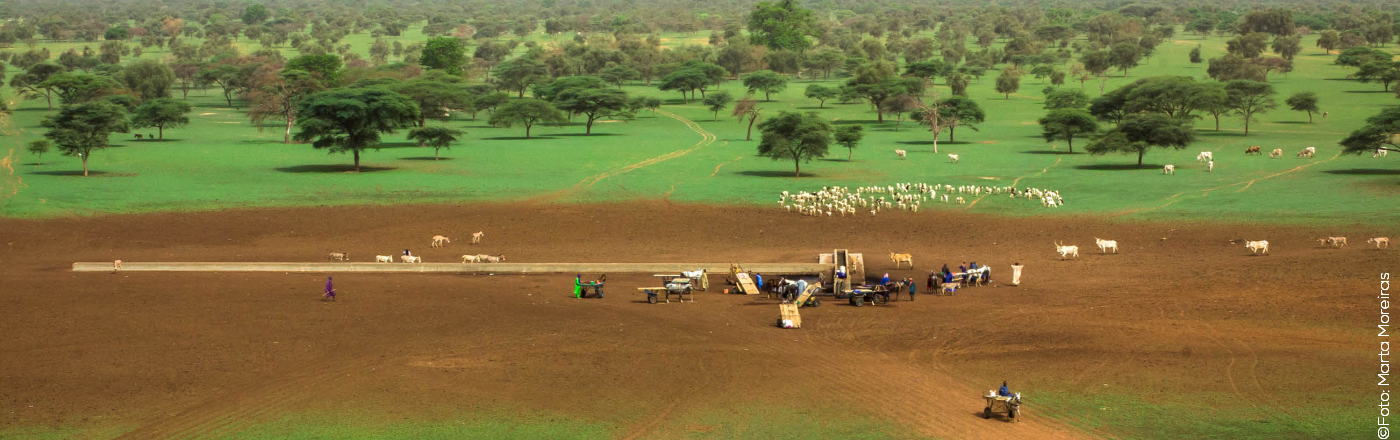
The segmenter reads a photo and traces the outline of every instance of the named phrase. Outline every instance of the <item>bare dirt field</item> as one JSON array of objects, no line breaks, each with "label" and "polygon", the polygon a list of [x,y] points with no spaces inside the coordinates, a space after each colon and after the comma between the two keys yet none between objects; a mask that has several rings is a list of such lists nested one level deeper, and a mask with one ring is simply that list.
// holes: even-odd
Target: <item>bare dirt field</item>
[{"label": "bare dirt field", "polygon": [[[1062,438],[1143,434],[1084,412],[1085,403],[1131,396],[1139,403],[1175,407],[1230,402],[1229,416],[1262,422],[1281,415],[1302,422],[1282,429],[1304,437],[1332,431],[1312,424],[1331,408],[1361,405],[1353,394],[1373,381],[1374,280],[1397,263],[1394,252],[1365,247],[1365,237],[1397,232],[1211,224],[1109,223],[1091,219],[1011,219],[947,213],[828,219],[792,215],[769,209],[645,203],[618,204],[349,207],[234,211],[31,221],[0,220],[0,427],[33,426],[114,427],[99,434],[132,438],[219,437],[295,412],[353,411],[392,421],[516,407],[602,423],[620,438],[656,438],[714,430],[686,415],[755,407],[818,408],[891,422],[915,435],[955,438]],[[722,275],[694,303],[650,305],[633,288],[656,283],[650,276],[609,274],[607,299],[573,300],[570,275],[502,276],[336,274],[339,302],[320,301],[324,276],[309,274],[224,273],[72,273],[74,261],[315,261],[335,250],[364,261],[408,247],[429,262],[456,261],[462,253],[504,253],[510,262],[806,262],[836,247],[864,253],[871,276],[914,277],[920,282],[917,300],[856,309],[833,299],[803,311],[804,330],[775,329],[776,300],[716,293]],[[926,296],[923,281],[929,270],[973,260],[994,267],[994,285],[963,290],[953,297]],[[1024,423],[982,420],[980,395],[1004,379],[1028,396]],[[1272,255],[1254,258],[1231,238],[1269,239]],[[1058,240],[1081,246],[1080,259],[1058,262],[1051,243]],[[1353,244],[1341,250],[1319,248],[1315,237],[1346,234]],[[890,251],[913,253],[915,270],[891,270]],[[1119,240],[1120,255],[1098,255],[1094,236]],[[1027,266],[1021,287],[1006,287],[1012,261]],[[435,233],[455,238],[447,249],[427,248]],[[478,229],[487,235],[479,246],[465,244]]]}]

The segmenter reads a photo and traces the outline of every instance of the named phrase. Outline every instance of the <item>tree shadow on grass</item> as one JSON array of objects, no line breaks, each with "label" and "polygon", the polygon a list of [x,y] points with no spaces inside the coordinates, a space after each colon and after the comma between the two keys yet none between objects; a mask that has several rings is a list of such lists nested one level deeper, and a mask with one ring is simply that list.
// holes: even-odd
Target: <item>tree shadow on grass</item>
[{"label": "tree shadow on grass", "polygon": [[1276,121],[1272,123],[1278,124],[1293,125],[1303,125],[1310,124],[1310,122],[1306,121]]},{"label": "tree shadow on grass", "polygon": [[430,157],[403,157],[398,160],[423,161],[451,161],[455,158],[447,157],[442,157],[438,158]]},{"label": "tree shadow on grass", "polygon": [[[741,171],[734,173],[736,174],[755,177],[786,177],[790,178],[794,177],[794,173],[788,171],[766,170],[751,170],[749,171]],[[800,173],[800,177],[815,177],[815,174],[807,173]]]},{"label": "tree shadow on grass", "polygon": [[32,107],[28,108],[19,108],[11,110],[14,112],[38,112],[57,111],[57,108],[51,110],[46,108],[40,107]]},{"label": "tree shadow on grass", "polygon": [[553,139],[556,137],[550,136],[532,136],[528,138],[521,136],[512,137],[506,136],[508,137],[499,137],[481,138],[484,140],[542,140]]},{"label": "tree shadow on grass", "polygon": [[860,119],[861,120],[853,119],[848,120],[846,119],[839,119],[830,123],[836,125],[866,124],[884,124],[876,120]]},{"label": "tree shadow on grass", "polygon": [[389,142],[380,144],[375,148],[382,149],[412,148],[422,147],[418,143],[414,142]]},{"label": "tree shadow on grass", "polygon": [[571,137],[600,137],[619,136],[623,136],[626,134],[618,133],[600,132],[596,132],[591,134],[579,133],[559,133],[550,136]]},{"label": "tree shadow on grass", "polygon": [[1383,93],[1387,94],[1394,93],[1393,91],[1375,90],[1347,90],[1342,93],[1366,94],[1379,94]]},{"label": "tree shadow on grass", "polygon": [[1049,150],[1028,150],[1019,152],[1025,154],[1048,155],[1077,155],[1088,154],[1082,151],[1069,152],[1065,151]]},{"label": "tree shadow on grass", "polygon": [[1197,134],[1198,136],[1209,137],[1247,137],[1243,132],[1210,131],[1198,131]]},{"label": "tree shadow on grass", "polygon": [[[84,177],[83,172],[80,168],[75,170],[66,170],[42,171],[27,173],[33,175],[41,175],[67,177]],[[103,171],[89,170],[87,177],[133,177],[137,175],[133,173],[112,173]]]},{"label": "tree shadow on grass", "polygon": [[1365,168],[1361,169],[1351,169],[1329,170],[1323,171],[1326,173],[1336,175],[1359,175],[1363,176],[1370,175],[1382,176],[1391,175],[1400,175],[1400,169],[1374,169]]},{"label": "tree shadow on grass", "polygon": [[[354,164],[319,164],[315,165],[304,165],[276,168],[277,171],[288,173],[351,173],[355,172]],[[361,173],[388,171],[396,169],[395,167],[363,166],[359,167]]]},{"label": "tree shadow on grass", "polygon": [[1107,171],[1151,170],[1159,170],[1164,166],[1157,164],[1144,164],[1140,167],[1134,163],[1126,164],[1101,164],[1079,165],[1073,168],[1084,170]]}]

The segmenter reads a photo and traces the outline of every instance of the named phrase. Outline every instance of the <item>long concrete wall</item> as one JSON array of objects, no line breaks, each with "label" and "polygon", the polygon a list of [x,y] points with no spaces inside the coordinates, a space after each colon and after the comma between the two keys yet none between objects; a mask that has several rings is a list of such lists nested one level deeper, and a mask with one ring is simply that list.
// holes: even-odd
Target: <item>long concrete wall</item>
[{"label": "long concrete wall", "polygon": [[[266,272],[331,273],[342,272],[365,273],[447,273],[470,274],[627,273],[652,274],[671,274],[703,268],[712,274],[728,274],[729,263],[478,263],[472,264],[450,263],[423,263],[419,264],[395,263],[310,262],[304,263],[278,262],[123,262],[122,271],[185,272]],[[830,266],[814,263],[740,263],[744,269],[762,274],[797,275],[813,275]],[[76,272],[113,272],[113,262],[75,262],[72,270]]]}]

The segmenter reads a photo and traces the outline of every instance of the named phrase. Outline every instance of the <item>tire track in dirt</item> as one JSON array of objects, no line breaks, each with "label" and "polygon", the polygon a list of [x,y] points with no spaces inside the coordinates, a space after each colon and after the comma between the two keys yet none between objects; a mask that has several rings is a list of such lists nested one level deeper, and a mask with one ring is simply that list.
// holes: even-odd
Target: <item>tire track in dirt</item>
[{"label": "tire track in dirt", "polygon": [[564,196],[590,187],[602,180],[680,157],[710,145],[718,138],[714,134],[705,130],[696,123],[685,118],[665,110],[656,110],[656,112],[681,122],[694,132],[701,135],[702,140],[689,148],[675,151],[591,176],[566,189],[534,198],[532,201],[545,201],[557,199]]},{"label": "tire track in dirt", "polygon": [[358,369],[368,367],[369,363],[346,363],[337,367],[326,369],[320,367],[293,371],[280,377],[265,378],[214,396],[203,399],[175,414],[141,426],[122,435],[118,439],[172,438],[204,438],[215,437],[220,433],[235,432],[259,421],[260,417],[287,409],[302,399],[312,397],[327,384]]}]

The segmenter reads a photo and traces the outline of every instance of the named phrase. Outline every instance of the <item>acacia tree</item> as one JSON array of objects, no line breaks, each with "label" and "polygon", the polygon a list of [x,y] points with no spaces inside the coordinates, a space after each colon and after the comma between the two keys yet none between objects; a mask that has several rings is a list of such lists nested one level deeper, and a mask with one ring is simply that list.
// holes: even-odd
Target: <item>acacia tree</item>
[{"label": "acacia tree", "polygon": [[501,88],[510,91],[518,91],[517,97],[522,99],[524,93],[531,85],[543,82],[548,80],[548,67],[543,63],[534,59],[522,57],[516,59],[500,63],[492,72]]},{"label": "acacia tree", "polygon": [[445,120],[448,116],[446,109],[469,110],[473,104],[473,97],[466,87],[464,80],[440,70],[432,70],[422,75],[391,87],[390,89],[406,96],[418,103],[420,111],[420,118],[417,125],[423,128],[427,118]]},{"label": "acacia tree", "polygon": [[748,88],[749,93],[760,92],[765,93],[765,101],[771,101],[770,95],[785,90],[787,83],[787,78],[771,70],[763,70],[751,74],[747,77],[743,79],[744,86]]},{"label": "acacia tree", "polygon": [[746,141],[750,141],[752,130],[754,123],[760,116],[762,108],[758,106],[756,101],[752,99],[752,96],[746,96],[736,104],[732,114],[738,118],[740,122],[747,118],[748,120],[748,126],[746,134]]},{"label": "acacia tree", "polygon": [[911,96],[904,94],[900,94],[888,98],[882,103],[882,107],[887,111],[896,115],[896,124],[893,130],[897,132],[901,123],[905,113],[913,110],[917,108],[917,100]]},{"label": "acacia tree", "polygon": [[1308,115],[1309,123],[1313,122],[1312,114],[1322,112],[1318,105],[1318,96],[1313,92],[1306,91],[1296,93],[1288,98],[1285,102],[1291,110],[1298,111],[1305,111]]},{"label": "acacia tree", "polygon": [[605,117],[619,116],[630,117],[627,95],[622,90],[590,88],[569,88],[558,94],[553,101],[557,108],[572,113],[586,116],[586,135],[591,135],[591,128],[598,119]]},{"label": "acacia tree", "polygon": [[1008,101],[1010,93],[1015,93],[1019,88],[1020,72],[1011,67],[1006,67],[997,78],[995,87],[997,93],[1003,93]]},{"label": "acacia tree", "polygon": [[172,68],[154,60],[141,60],[130,64],[121,72],[120,80],[126,88],[137,93],[144,101],[158,98],[168,98],[170,94],[170,89],[176,80],[175,74]]},{"label": "acacia tree", "polygon": [[1166,148],[1183,149],[1196,140],[1196,134],[1189,121],[1168,116],[1164,114],[1150,113],[1128,115],[1114,128],[1110,130],[1090,144],[1086,149],[1091,154],[1102,155],[1114,152],[1137,155],[1137,166],[1141,169],[1143,156],[1151,148]]},{"label": "acacia tree", "polygon": [[561,123],[566,122],[565,115],[548,102],[533,98],[524,98],[511,101],[500,107],[493,112],[489,122],[491,125],[509,128],[518,124],[525,127],[526,140],[530,138],[530,129],[539,122],[554,123]]},{"label": "acacia tree", "polygon": [[419,59],[420,64],[430,69],[441,69],[449,74],[456,75],[461,73],[461,69],[467,59],[465,46],[455,37],[445,36],[433,38],[427,41],[422,49]]},{"label": "acacia tree", "polygon": [[11,79],[10,84],[19,94],[22,99],[31,99],[41,96],[45,98],[48,109],[52,110],[53,87],[44,85],[48,79],[57,74],[62,73],[67,69],[61,65],[47,62],[31,65],[24,74],[18,75]]},{"label": "acacia tree", "polygon": [[842,146],[848,148],[848,163],[853,155],[853,150],[857,148],[864,135],[863,126],[855,124],[849,124],[836,129],[834,136],[835,141]]},{"label": "acacia tree", "polygon": [[315,149],[326,149],[332,153],[352,152],[354,159],[354,170],[359,173],[361,152],[370,148],[378,148],[381,134],[391,133],[400,128],[411,126],[419,117],[417,104],[407,97],[384,88],[371,87],[367,88],[342,88],[311,94],[299,103],[297,114],[299,118],[297,124],[302,130],[296,134],[295,139],[302,142],[310,141]]},{"label": "acacia tree", "polygon": [[27,147],[27,151],[35,156],[38,165],[42,165],[42,155],[47,153],[50,151],[52,144],[48,139],[39,139],[30,142]]},{"label": "acacia tree", "polygon": [[793,160],[795,168],[795,176],[800,178],[800,167],[803,162],[809,162],[815,158],[827,156],[831,140],[831,124],[815,112],[804,114],[792,112],[780,112],[778,115],[760,124],[761,140],[758,146],[758,155],[776,160]]},{"label": "acacia tree", "polygon": [[1397,140],[1397,135],[1400,135],[1400,106],[1392,106],[1384,109],[1378,114],[1367,119],[1367,124],[1363,127],[1354,131],[1346,138],[1338,143],[1344,147],[1343,153],[1350,154],[1373,153],[1382,149],[1390,151],[1400,152],[1400,144]]},{"label": "acacia tree", "polygon": [[41,124],[50,130],[43,135],[53,142],[64,156],[78,156],[82,162],[83,176],[88,176],[87,162],[95,150],[106,148],[111,133],[125,133],[129,131],[129,123],[123,108],[110,102],[97,101],[76,105],[64,106],[57,115],[46,118]]},{"label": "acacia tree", "polygon": [[774,2],[759,2],[749,15],[746,27],[750,34],[750,40],[755,44],[760,44],[774,50],[790,50],[800,52],[809,47],[810,43],[807,39],[814,22],[812,11],[800,7],[795,0],[781,0]]},{"label": "acacia tree", "polygon": [[840,94],[838,90],[818,84],[812,84],[807,87],[804,92],[805,97],[819,100],[819,108],[824,108],[824,101],[835,98]]},{"label": "acacia tree", "polygon": [[178,127],[189,123],[188,114],[193,110],[193,106],[182,101],[169,98],[161,98],[144,101],[132,113],[131,127],[137,128],[154,127],[158,128],[158,139],[163,140],[163,129],[169,127]]},{"label": "acacia tree", "polygon": [[735,101],[732,95],[725,91],[718,91],[717,93],[711,94],[703,99],[703,104],[714,113],[714,120],[718,120],[718,111],[728,106],[731,103]]},{"label": "acacia tree", "polygon": [[1276,108],[1277,104],[1273,97],[1275,92],[1271,85],[1265,83],[1249,80],[1232,80],[1225,85],[1228,105],[1234,113],[1244,117],[1244,135],[1249,135],[1249,125],[1255,115],[1266,113],[1270,110]]},{"label": "acacia tree", "polygon": [[260,69],[260,73],[255,75],[252,87],[246,98],[251,104],[247,113],[252,123],[262,130],[264,122],[271,120],[285,120],[284,143],[291,143],[292,129],[296,121],[299,104],[307,95],[324,90],[323,84],[309,73],[301,70],[284,70],[278,73],[273,69]]},{"label": "acacia tree", "polygon": [[409,130],[407,138],[418,142],[420,146],[432,147],[434,150],[434,162],[440,159],[440,150],[444,148],[449,148],[452,143],[456,142],[463,132],[461,131],[444,127],[419,127]]},{"label": "acacia tree", "polygon": [[1059,140],[1067,141],[1069,154],[1073,154],[1073,140],[1076,136],[1093,134],[1098,131],[1098,124],[1093,116],[1081,108],[1060,108],[1052,111],[1038,121],[1042,128],[1042,136],[1047,143]]}]

